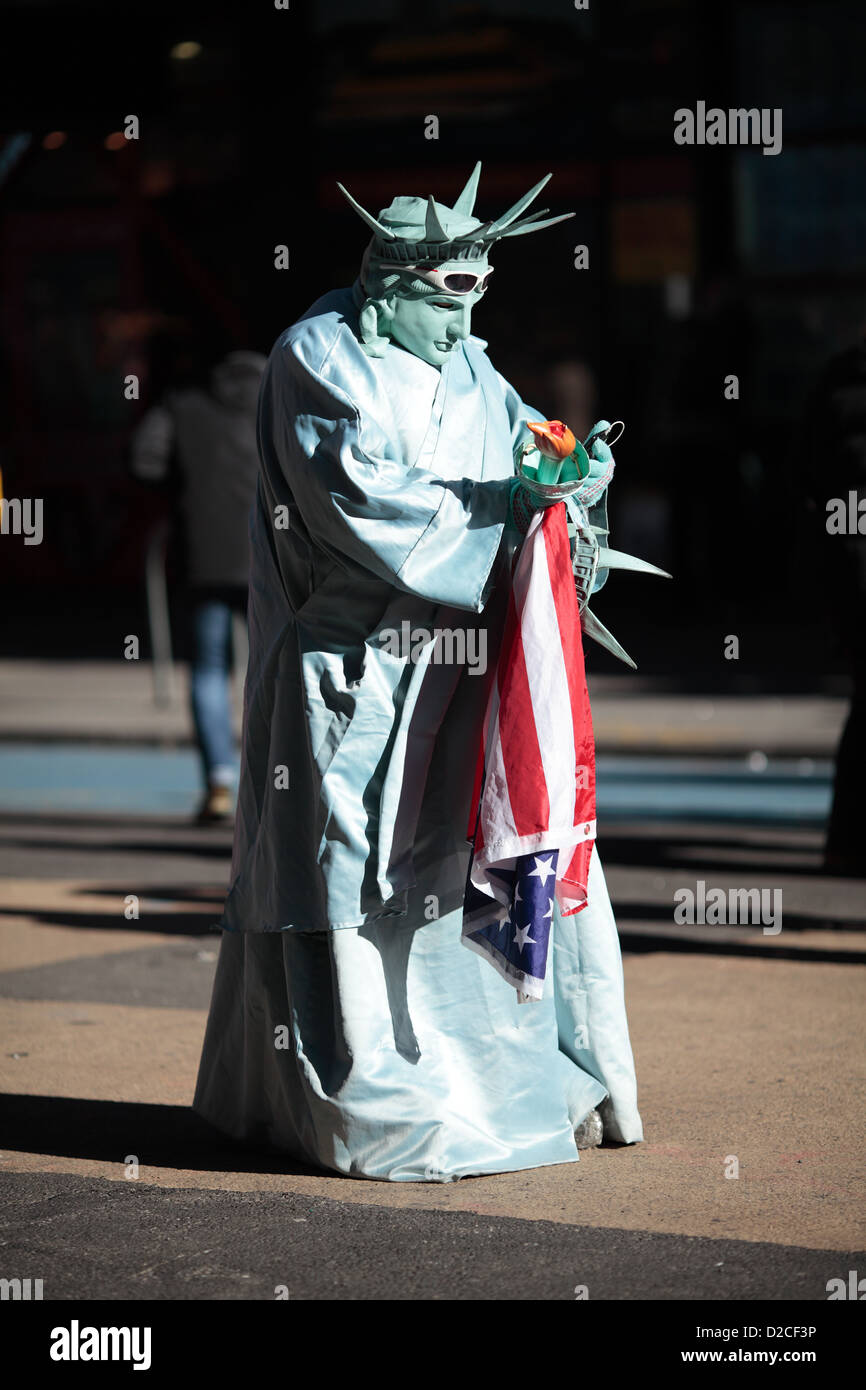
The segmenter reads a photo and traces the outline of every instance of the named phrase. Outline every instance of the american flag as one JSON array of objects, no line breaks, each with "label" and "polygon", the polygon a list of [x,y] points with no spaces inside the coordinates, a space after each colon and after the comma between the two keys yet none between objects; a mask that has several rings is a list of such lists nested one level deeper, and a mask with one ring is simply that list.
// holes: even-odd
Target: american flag
[{"label": "american flag", "polygon": [[488,959],[524,1002],[542,998],[556,896],[563,916],[585,907],[588,867],[596,832],[594,743],[584,664],[580,616],[574,583],[564,505],[558,504],[535,513],[515,568],[503,641],[485,715],[469,834],[473,847],[464,902],[463,944]]}]

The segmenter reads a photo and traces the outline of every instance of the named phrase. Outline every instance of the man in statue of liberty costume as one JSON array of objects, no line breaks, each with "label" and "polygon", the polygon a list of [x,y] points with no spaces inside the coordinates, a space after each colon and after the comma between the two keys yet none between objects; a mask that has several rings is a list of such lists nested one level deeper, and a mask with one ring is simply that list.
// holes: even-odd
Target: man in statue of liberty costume
[{"label": "man in statue of liberty costume", "polygon": [[[467,662],[437,659],[436,632],[465,633],[464,649],[494,664],[507,601],[511,558],[522,537],[515,523],[515,450],[527,439],[526,420],[543,420],[493,368],[469,321],[490,280],[489,249],[503,237],[537,231],[562,219],[523,214],[547,179],[494,222],[473,216],[480,164],[453,206],[401,196],[375,218],[345,195],[373,232],[355,286],[327,294],[276,341],[263,382],[259,410],[260,479],[251,522],[250,657],[245,694],[243,755],[230,894],[193,1108],[218,1128],[239,1138],[269,1143],[315,1165],[370,1179],[440,1181],[578,1160],[578,1149],[606,1137],[628,1144],[643,1139],[624,1002],[619,942],[601,867],[593,850],[586,908],[574,917],[556,915],[544,999],[526,1006],[492,968],[461,944],[462,905],[470,849],[466,838],[476,750],[488,682]],[[602,447],[595,451],[592,478],[612,466]]]}]

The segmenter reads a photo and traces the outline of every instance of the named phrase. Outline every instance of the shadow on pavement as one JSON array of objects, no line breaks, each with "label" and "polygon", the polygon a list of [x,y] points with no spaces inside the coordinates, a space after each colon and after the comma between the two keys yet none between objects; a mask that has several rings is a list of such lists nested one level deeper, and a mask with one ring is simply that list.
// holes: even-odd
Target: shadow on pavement
[{"label": "shadow on pavement", "polygon": [[76,912],[65,909],[0,908],[0,918],[7,916],[18,918],[25,916],[29,922],[49,926],[91,930],[142,932],[151,935],[180,936],[205,936],[220,932],[218,924],[222,910],[222,899],[214,905],[213,913],[146,910],[146,899],[150,894],[143,894],[144,904],[140,918],[136,920],[126,920],[120,911],[117,915],[95,913],[90,909]]},{"label": "shadow on pavement", "polygon": [[[650,902],[641,903],[621,902],[612,891],[611,897],[618,928],[621,936],[628,931],[628,921],[644,923],[658,922],[670,927],[672,922],[672,906],[666,903]],[[828,915],[820,916],[786,909],[784,916],[784,931],[800,932],[809,931],[823,931],[846,932],[863,935],[864,929],[864,919],[836,918]],[[760,923],[715,924],[707,921],[700,928],[710,934],[720,927],[729,930],[733,927],[740,931],[753,931],[758,938],[763,932]],[[772,947],[772,954],[779,954],[779,947]]]},{"label": "shadow on pavement", "polygon": [[686,829],[674,825],[662,826],[657,822],[648,822],[642,827],[618,827],[616,831],[599,835],[599,852],[605,867],[622,866],[667,870],[674,867],[687,872],[690,865],[699,865],[702,872],[709,870],[748,874],[780,872],[810,877],[821,876],[823,836],[807,828],[774,832],[764,826],[752,836],[726,832],[715,822],[699,829],[693,824]]},{"label": "shadow on pavement", "polygon": [[643,954],[658,952],[695,955],[732,956],[799,961],[804,964],[825,963],[852,965],[866,965],[866,952],[839,948],[810,947],[806,949],[793,945],[789,947],[714,938],[696,940],[694,936],[680,937],[659,932],[629,930],[628,925],[622,923],[623,911],[617,910],[621,948],[624,953]]},{"label": "shadow on pavement", "polygon": [[123,1168],[127,1155],[134,1155],[140,1166],[200,1171],[322,1175],[322,1171],[270,1147],[264,1139],[259,1143],[240,1143],[218,1132],[187,1107],[32,1095],[0,1094],[0,1128],[6,1150],[112,1162]]}]

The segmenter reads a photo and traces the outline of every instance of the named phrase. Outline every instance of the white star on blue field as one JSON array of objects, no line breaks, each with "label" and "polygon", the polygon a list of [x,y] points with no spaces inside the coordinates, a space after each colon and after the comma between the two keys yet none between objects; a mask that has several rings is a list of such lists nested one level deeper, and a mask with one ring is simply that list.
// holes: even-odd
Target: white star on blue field
[{"label": "white star on blue field", "polygon": [[[486,906],[495,919],[472,933],[472,938],[509,969],[511,974],[520,974],[537,979],[544,979],[553,917],[558,851],[553,850],[517,857],[514,870],[497,869],[491,873],[510,897],[508,910],[486,899]],[[485,896],[476,892],[472,906],[483,921]]]}]

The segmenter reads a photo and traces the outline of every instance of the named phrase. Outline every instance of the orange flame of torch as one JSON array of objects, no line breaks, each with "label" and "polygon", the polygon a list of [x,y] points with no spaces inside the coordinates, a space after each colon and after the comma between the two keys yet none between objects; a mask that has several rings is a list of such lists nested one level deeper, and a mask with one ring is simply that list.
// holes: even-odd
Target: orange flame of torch
[{"label": "orange flame of torch", "polygon": [[548,459],[560,462],[571,456],[576,447],[576,439],[572,431],[559,420],[542,422],[527,422],[528,428],[535,434],[538,451]]}]

